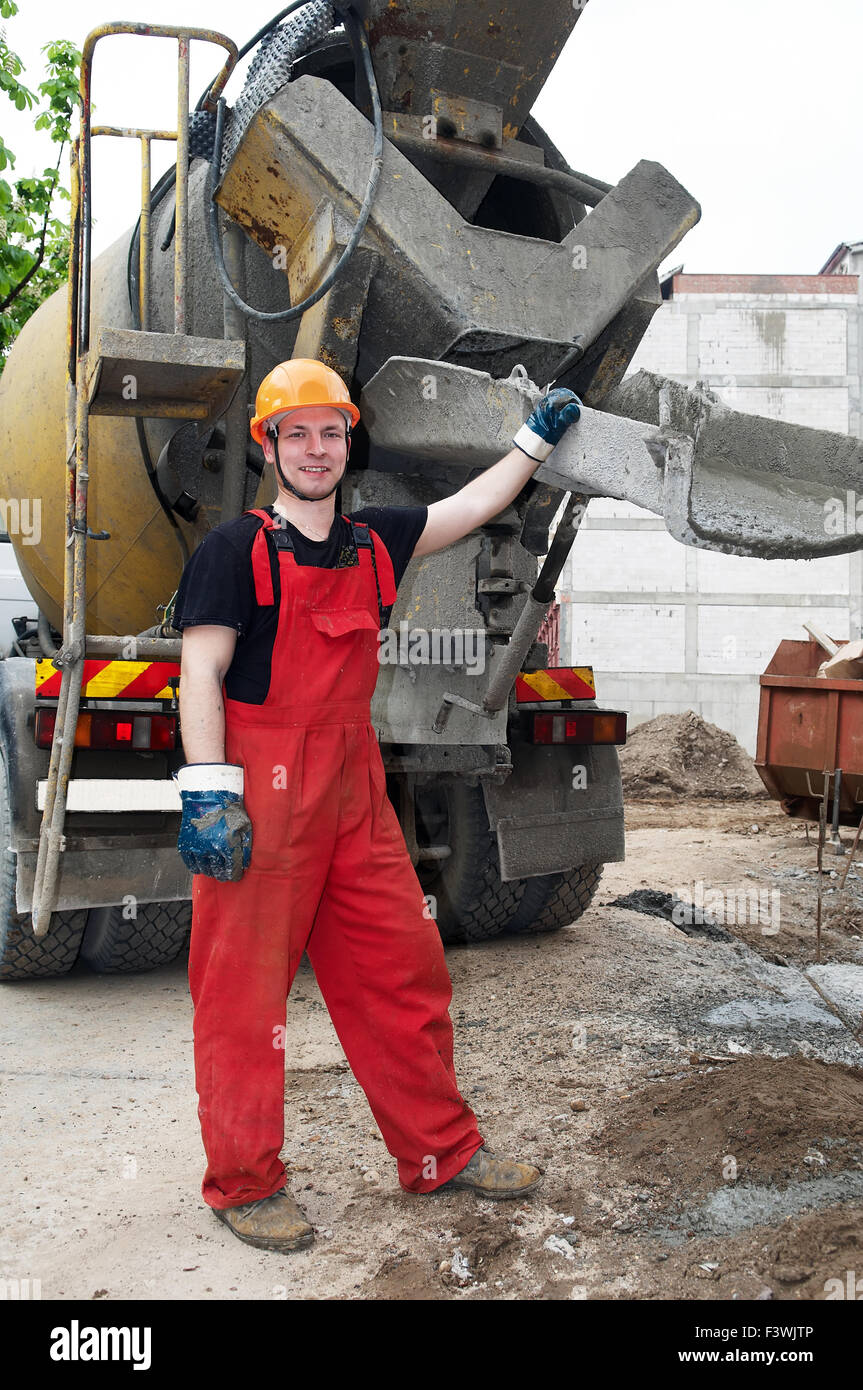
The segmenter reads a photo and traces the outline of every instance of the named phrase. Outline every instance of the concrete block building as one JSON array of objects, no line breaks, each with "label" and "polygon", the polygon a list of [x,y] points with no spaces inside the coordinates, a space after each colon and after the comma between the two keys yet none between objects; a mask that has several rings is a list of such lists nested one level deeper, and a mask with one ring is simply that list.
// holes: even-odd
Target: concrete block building
[{"label": "concrete block building", "polygon": [[[755,748],[760,675],[781,639],[807,637],[801,623],[812,620],[837,640],[863,635],[863,553],[806,561],[756,560],[691,549],[671,540],[661,519],[628,504],[594,500],[561,578],[560,662],[594,665],[600,701],[628,709],[631,727],[658,714],[694,709],[708,720],[731,731],[751,754]],[[701,379],[727,404],[741,411],[863,437],[863,242],[839,245],[817,275],[689,275],[674,271],[663,280],[663,298],[629,371],[644,368],[693,387]],[[863,531],[863,483],[858,497],[836,498],[836,510],[824,526],[842,524]]]}]

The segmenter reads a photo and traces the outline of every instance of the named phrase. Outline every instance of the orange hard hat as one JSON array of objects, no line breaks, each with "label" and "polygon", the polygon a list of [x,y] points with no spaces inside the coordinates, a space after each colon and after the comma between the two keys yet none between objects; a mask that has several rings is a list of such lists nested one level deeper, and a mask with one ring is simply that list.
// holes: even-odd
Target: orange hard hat
[{"label": "orange hard hat", "polygon": [[250,432],[257,443],[262,443],[267,421],[300,407],[331,406],[341,410],[349,419],[351,427],[360,420],[360,411],[351,401],[347,386],[337,373],[318,360],[301,358],[280,363],[262,380],[256,396],[255,414],[250,423]]}]

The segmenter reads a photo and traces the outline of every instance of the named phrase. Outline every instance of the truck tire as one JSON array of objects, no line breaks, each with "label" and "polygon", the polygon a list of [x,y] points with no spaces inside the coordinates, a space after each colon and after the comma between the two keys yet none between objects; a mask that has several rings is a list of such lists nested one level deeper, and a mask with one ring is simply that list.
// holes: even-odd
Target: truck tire
[{"label": "truck tire", "polygon": [[419,842],[448,845],[452,852],[448,859],[430,864],[420,861],[418,873],[424,892],[436,899],[435,919],[444,944],[476,942],[493,938],[503,933],[518,908],[525,886],[525,881],[501,881],[496,835],[490,827],[482,789],[461,782],[444,780],[417,789],[416,823]]},{"label": "truck tire", "polygon": [[0,850],[2,857],[0,868],[0,981],[11,981],[36,978],[60,977],[70,971],[78,958],[86,921],[86,911],[80,910],[54,912],[48,935],[36,941],[32,934],[30,913],[20,914],[16,909],[16,858],[10,847],[11,825],[9,802],[9,784],[5,758],[0,757]]},{"label": "truck tire", "polygon": [[135,917],[124,917],[124,907],[120,905],[90,909],[81,950],[81,957],[96,973],[105,974],[147,971],[173,961],[183,950],[188,940],[191,923],[191,901],[177,901],[137,904]]},{"label": "truck tire", "polygon": [[571,924],[579,918],[590,904],[602,876],[603,864],[582,865],[562,873],[534,877],[524,881],[524,892],[516,912],[506,927],[507,934],[520,935],[553,932]]}]

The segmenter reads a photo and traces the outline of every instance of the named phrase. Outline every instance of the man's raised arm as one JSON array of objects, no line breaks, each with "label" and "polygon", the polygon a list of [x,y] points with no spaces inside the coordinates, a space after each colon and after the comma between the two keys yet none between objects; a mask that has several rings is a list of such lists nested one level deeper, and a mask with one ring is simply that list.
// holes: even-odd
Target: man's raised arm
[{"label": "man's raised arm", "polygon": [[514,438],[515,447],[499,461],[452,495],[429,505],[427,523],[413,551],[413,557],[424,556],[443,549],[500,513],[515,498],[562,437],[568,427],[579,419],[581,403],[572,391],[557,389],[542,398]]}]

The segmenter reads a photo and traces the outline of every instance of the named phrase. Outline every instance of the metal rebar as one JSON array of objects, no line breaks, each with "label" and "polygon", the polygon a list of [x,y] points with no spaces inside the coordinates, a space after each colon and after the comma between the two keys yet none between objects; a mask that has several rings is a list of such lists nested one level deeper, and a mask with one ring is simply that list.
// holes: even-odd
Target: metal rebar
[{"label": "metal rebar", "polygon": [[819,832],[817,852],[817,895],[816,918],[816,963],[820,963],[821,957],[821,931],[823,884],[822,880],[823,850],[826,837],[827,809],[827,803],[829,792],[830,772],[825,769],[824,776],[823,795],[819,818]]},{"label": "metal rebar", "polygon": [[839,832],[839,824],[842,776],[842,768],[836,768],[834,775],[832,820],[831,829],[831,851],[837,855],[845,853]]},{"label": "metal rebar", "polygon": [[863,830],[863,811],[861,811],[861,817],[857,827],[846,867],[840,885],[840,892],[844,889],[847,878],[860,841],[861,833]]}]

